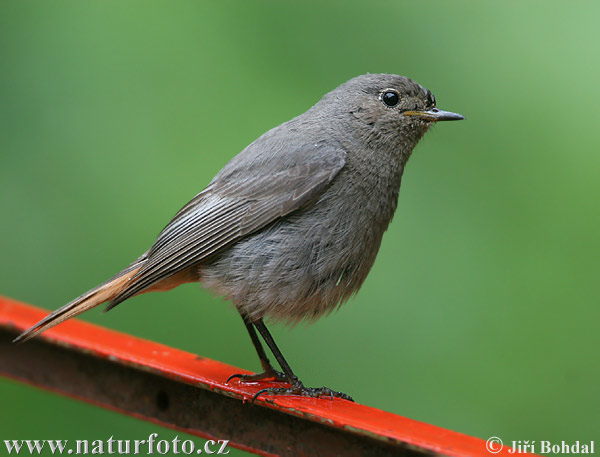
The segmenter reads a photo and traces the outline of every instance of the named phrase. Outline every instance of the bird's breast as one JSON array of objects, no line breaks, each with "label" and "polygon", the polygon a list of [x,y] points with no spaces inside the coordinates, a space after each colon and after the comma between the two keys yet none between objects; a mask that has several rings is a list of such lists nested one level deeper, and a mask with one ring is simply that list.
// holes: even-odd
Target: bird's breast
[{"label": "bird's breast", "polygon": [[305,207],[244,238],[225,250],[201,268],[202,281],[206,286],[227,297],[244,312],[255,317],[270,317],[280,320],[294,322],[304,319],[312,320],[333,310],[360,288],[375,260],[383,234],[388,226],[396,207],[399,183],[399,177],[352,174],[355,170],[350,167],[341,171],[329,187],[318,197]]}]

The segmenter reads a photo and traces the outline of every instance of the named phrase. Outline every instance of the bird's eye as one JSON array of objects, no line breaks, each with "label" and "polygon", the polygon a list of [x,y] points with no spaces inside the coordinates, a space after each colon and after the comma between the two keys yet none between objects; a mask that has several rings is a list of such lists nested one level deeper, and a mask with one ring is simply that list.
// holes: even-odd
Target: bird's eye
[{"label": "bird's eye", "polygon": [[383,102],[386,106],[391,107],[395,106],[399,103],[400,99],[399,95],[396,91],[392,90],[385,90],[381,95],[380,97]]}]

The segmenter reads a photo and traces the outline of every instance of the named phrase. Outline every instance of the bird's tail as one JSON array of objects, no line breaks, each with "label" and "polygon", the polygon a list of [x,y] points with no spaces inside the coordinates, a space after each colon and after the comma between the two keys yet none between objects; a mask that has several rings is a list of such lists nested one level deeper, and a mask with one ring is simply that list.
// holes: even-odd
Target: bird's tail
[{"label": "bird's tail", "polygon": [[140,268],[142,263],[140,259],[104,283],[94,288],[67,304],[53,312],[17,337],[13,342],[23,342],[56,325],[66,320],[76,316],[88,310],[111,300],[125,289],[131,279]]}]

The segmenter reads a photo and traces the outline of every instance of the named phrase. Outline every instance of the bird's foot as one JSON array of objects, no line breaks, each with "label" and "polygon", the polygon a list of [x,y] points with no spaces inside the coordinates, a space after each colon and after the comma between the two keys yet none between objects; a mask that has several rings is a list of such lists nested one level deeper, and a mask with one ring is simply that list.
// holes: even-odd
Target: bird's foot
[{"label": "bird's foot", "polygon": [[341,392],[335,391],[326,387],[314,388],[306,387],[296,378],[289,388],[268,388],[262,389],[255,394],[252,400],[253,403],[261,394],[274,395],[286,395],[310,397],[314,398],[323,397],[328,397],[332,399],[335,397],[347,400],[354,402],[351,396]]},{"label": "bird's foot", "polygon": [[226,384],[231,380],[236,378],[240,380],[240,382],[249,382],[267,380],[274,380],[280,382],[288,382],[288,381],[284,374],[276,370],[272,369],[268,369],[263,372],[249,375],[250,374],[233,374],[227,379]]}]

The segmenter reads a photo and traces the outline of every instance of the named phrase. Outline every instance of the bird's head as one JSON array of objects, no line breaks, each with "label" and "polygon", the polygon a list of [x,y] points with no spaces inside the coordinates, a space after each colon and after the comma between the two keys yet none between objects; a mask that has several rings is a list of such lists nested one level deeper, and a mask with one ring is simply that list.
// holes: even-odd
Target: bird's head
[{"label": "bird's head", "polygon": [[328,115],[342,118],[351,124],[351,130],[363,140],[376,146],[390,145],[409,152],[431,125],[439,121],[458,120],[464,119],[462,115],[437,108],[434,95],[427,89],[406,77],[388,74],[367,74],[351,79],[323,97],[319,105],[327,105]]}]

